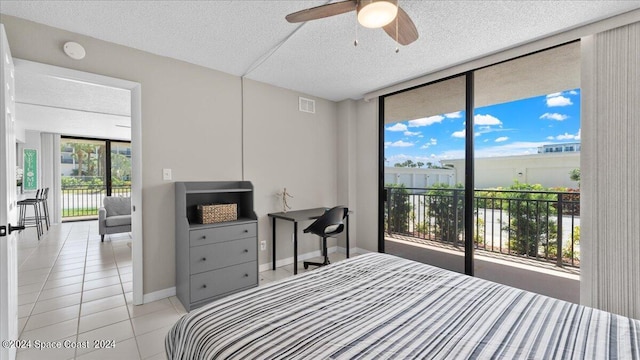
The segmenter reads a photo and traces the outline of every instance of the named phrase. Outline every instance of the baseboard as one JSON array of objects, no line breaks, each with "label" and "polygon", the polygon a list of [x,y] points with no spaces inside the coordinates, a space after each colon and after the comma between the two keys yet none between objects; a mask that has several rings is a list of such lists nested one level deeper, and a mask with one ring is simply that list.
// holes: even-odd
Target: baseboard
[{"label": "baseboard", "polygon": [[143,295],[143,304],[144,304],[167,298],[176,295],[176,288],[174,287],[170,287],[172,288],[168,288]]},{"label": "baseboard", "polygon": [[[298,261],[303,261],[308,259],[322,256],[321,251],[317,249],[317,251],[310,252],[298,255]],[[287,257],[289,258],[280,259],[276,260],[276,268],[288,265],[293,264],[293,257]],[[339,253],[346,254],[346,248],[337,246],[327,248],[329,254],[334,253]],[[259,265],[259,272],[270,270],[272,265],[271,261]],[[352,253],[357,253],[362,254],[370,252],[366,250],[358,248],[353,248],[349,251]]]}]

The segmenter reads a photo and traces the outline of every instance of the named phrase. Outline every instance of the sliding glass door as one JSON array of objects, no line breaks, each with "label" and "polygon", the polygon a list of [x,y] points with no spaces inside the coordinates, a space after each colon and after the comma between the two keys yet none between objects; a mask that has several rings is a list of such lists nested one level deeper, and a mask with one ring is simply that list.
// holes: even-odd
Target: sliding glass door
[{"label": "sliding glass door", "polygon": [[131,146],[129,142],[70,137],[61,137],[61,164],[60,168],[61,180],[62,217],[64,221],[83,220],[96,218],[104,196],[130,196],[131,156]]},{"label": "sliding glass door", "polygon": [[389,95],[380,98],[380,166],[385,171],[380,175],[381,200],[379,209],[381,216],[379,250],[444,268],[576,302],[578,293],[580,217],[580,44],[574,42]]},{"label": "sliding glass door", "polygon": [[[384,132],[383,144],[384,164],[384,201],[381,210],[384,214],[384,238],[381,245],[385,252],[460,272],[465,272],[465,226],[466,124],[466,99],[467,77],[462,75],[384,97],[381,127]],[[449,159],[459,161],[454,165],[448,163]]]},{"label": "sliding glass door", "polygon": [[[476,243],[475,274],[480,277],[575,302],[579,302],[577,276],[579,272],[580,196],[579,182],[580,172],[580,43],[574,42],[474,71],[474,104],[475,144],[474,175],[475,179],[474,238]],[[571,276],[576,278],[572,285],[563,284]],[[532,271],[522,272],[522,267],[527,267]]]}]

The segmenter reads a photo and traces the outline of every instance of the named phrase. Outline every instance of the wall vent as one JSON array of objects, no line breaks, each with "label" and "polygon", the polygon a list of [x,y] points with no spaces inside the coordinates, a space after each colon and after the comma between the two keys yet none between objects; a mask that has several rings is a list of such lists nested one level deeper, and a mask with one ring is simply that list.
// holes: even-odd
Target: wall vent
[{"label": "wall vent", "polygon": [[311,113],[315,114],[315,100],[310,99],[302,97],[299,97],[299,111],[304,112]]}]

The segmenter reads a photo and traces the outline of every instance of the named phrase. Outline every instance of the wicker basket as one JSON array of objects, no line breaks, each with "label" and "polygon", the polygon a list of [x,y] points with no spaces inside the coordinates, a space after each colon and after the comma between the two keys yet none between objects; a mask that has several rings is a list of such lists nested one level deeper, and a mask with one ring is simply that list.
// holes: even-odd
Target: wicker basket
[{"label": "wicker basket", "polygon": [[200,223],[205,224],[217,223],[221,222],[232,221],[237,220],[237,204],[218,204],[198,205],[197,207]]}]

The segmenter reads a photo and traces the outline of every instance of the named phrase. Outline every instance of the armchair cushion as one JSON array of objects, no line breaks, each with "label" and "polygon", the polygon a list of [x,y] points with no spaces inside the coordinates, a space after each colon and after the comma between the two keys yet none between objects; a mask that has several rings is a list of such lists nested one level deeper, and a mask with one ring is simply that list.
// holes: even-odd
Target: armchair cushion
[{"label": "armchair cushion", "polygon": [[109,197],[104,197],[104,207],[106,210],[107,219],[112,216],[125,215],[131,215],[131,199],[128,197]]},{"label": "armchair cushion", "polygon": [[129,215],[114,215],[116,216],[111,216],[107,217],[105,221],[105,225],[108,227],[120,226],[125,225],[130,225],[131,223],[131,216]]}]

